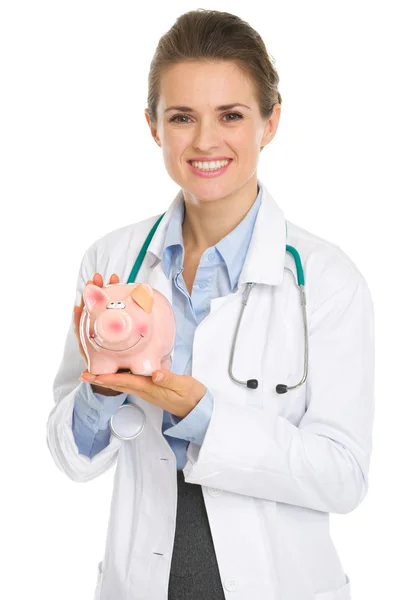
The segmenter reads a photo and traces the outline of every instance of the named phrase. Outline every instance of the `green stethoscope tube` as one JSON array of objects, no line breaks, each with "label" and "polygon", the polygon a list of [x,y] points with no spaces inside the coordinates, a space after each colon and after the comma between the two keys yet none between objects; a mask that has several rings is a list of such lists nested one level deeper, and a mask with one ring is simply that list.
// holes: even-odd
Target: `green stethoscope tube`
[{"label": "green stethoscope tube", "polygon": [[[278,384],[276,387],[276,393],[281,394],[299,387],[306,381],[308,373],[308,332],[306,308],[306,296],[304,288],[304,274],[300,256],[297,250],[292,246],[286,244],[286,252],[291,254],[295,262],[297,277],[297,281],[292,270],[285,267],[293,276],[296,285],[299,289],[303,317],[304,331],[304,369],[303,376],[300,382],[292,387],[285,384]],[[251,389],[256,389],[258,386],[258,381],[254,379],[243,381],[238,380],[233,376],[232,367],[235,345],[238,332],[242,316],[250,293],[252,288],[255,284],[249,281],[242,300],[242,307],[236,327],[234,338],[230,355],[229,368],[229,377],[236,383],[246,386]],[[141,249],[130,274],[127,283],[133,283],[141,266],[148,247],[159,224],[165,214],[164,212],[155,223],[148,235]]]}]

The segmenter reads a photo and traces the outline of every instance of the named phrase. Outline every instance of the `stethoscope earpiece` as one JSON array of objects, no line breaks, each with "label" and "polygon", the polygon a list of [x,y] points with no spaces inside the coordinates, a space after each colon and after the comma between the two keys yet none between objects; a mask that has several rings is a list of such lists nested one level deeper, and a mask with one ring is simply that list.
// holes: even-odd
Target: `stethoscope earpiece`
[{"label": "stethoscope earpiece", "polygon": [[255,389],[259,388],[258,387],[258,380],[256,379],[249,379],[251,380],[247,380],[246,384],[248,388]]}]

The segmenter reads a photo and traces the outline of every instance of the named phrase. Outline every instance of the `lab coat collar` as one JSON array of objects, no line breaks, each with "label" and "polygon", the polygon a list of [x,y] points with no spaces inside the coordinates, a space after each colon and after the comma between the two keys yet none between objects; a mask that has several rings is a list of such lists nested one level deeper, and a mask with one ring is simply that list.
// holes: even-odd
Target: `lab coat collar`
[{"label": "lab coat collar", "polygon": [[[269,285],[279,285],[283,280],[286,243],[286,225],[283,212],[277,204],[263,183],[257,178],[257,183],[262,189],[261,202],[247,254],[238,282],[238,287],[248,282],[261,283]],[[155,260],[161,260],[168,223],[177,204],[185,202],[181,188],[163,217],[146,251],[153,255]]]}]

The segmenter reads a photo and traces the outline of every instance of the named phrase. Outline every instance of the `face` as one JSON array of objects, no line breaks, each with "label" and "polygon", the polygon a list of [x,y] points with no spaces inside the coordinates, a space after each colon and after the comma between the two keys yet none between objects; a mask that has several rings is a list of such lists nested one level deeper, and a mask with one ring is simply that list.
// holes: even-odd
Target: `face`
[{"label": "face", "polygon": [[[209,201],[229,196],[251,182],[256,190],[256,170],[261,146],[265,146],[273,139],[279,123],[280,105],[276,104],[269,120],[261,118],[253,82],[232,62],[221,61],[213,63],[190,61],[174,65],[163,73],[160,84],[160,97],[157,109],[157,123],[153,128],[146,108],[145,115],[154,139],[162,147],[165,166],[170,176],[193,201]],[[204,177],[188,164],[188,159],[223,157],[229,159],[229,165],[212,176]],[[191,110],[168,109],[172,106],[187,107]],[[219,110],[220,105],[235,105],[228,109]]]}]

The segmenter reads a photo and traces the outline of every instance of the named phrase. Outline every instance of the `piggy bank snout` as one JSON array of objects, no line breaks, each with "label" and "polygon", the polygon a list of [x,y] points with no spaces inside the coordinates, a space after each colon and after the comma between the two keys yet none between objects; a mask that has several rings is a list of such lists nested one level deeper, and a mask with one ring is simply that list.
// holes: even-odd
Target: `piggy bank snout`
[{"label": "piggy bank snout", "polygon": [[114,310],[112,311],[108,311],[99,316],[96,322],[96,329],[99,336],[105,340],[111,341],[119,341],[117,342],[128,340],[131,336],[135,334],[135,329],[134,324],[130,316],[124,311]]}]

